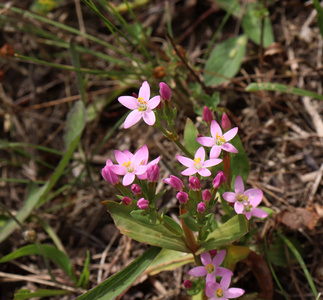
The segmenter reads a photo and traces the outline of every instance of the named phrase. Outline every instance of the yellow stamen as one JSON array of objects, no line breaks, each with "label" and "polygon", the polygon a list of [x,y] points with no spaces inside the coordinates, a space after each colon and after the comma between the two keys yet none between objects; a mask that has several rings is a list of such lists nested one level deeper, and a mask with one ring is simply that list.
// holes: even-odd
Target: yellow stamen
[{"label": "yellow stamen", "polygon": [[237,197],[237,201],[240,202],[248,202],[248,197],[243,194],[238,194]]},{"label": "yellow stamen", "polygon": [[121,165],[124,166],[127,168],[129,168],[131,165],[131,161],[127,161],[129,162],[125,162]]},{"label": "yellow stamen", "polygon": [[143,97],[138,97],[139,106],[138,111],[146,111],[147,109],[147,103],[144,99]]},{"label": "yellow stamen", "polygon": [[213,271],[214,273],[214,267],[211,263],[209,264],[205,267],[205,268],[210,275]]},{"label": "yellow stamen", "polygon": [[219,287],[216,292],[216,296],[220,298],[221,297],[223,297],[224,293],[223,295],[223,291],[221,287]]},{"label": "yellow stamen", "polygon": [[200,163],[201,159],[199,156],[198,158],[194,158],[194,165],[198,165],[196,164]]},{"label": "yellow stamen", "polygon": [[226,141],[223,136],[222,136],[217,133],[216,134],[216,140],[219,141],[217,142],[222,144],[225,143]]}]

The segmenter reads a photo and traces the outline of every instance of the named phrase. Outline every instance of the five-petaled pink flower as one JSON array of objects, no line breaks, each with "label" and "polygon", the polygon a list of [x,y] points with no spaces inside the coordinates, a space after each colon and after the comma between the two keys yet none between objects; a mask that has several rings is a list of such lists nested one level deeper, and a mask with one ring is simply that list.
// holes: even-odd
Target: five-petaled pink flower
[{"label": "five-petaled pink flower", "polygon": [[214,277],[217,276],[223,277],[226,276],[231,277],[233,274],[231,270],[221,267],[220,266],[222,263],[224,259],[226,254],[226,250],[223,249],[217,253],[213,259],[212,260],[211,256],[209,252],[204,252],[200,255],[203,266],[200,266],[192,268],[188,273],[193,276],[199,277],[206,276],[206,282],[215,282],[216,278]]},{"label": "five-petaled pink flower", "polygon": [[206,169],[207,167],[211,167],[216,165],[222,162],[222,159],[215,158],[211,159],[205,161],[205,149],[202,147],[200,147],[195,154],[194,160],[183,156],[177,155],[177,158],[179,162],[188,168],[182,172],[181,173],[182,175],[189,176],[198,173],[202,176],[207,177],[211,175],[211,174],[210,170]]},{"label": "five-petaled pink flower", "polygon": [[209,297],[209,300],[224,300],[236,298],[242,296],[245,292],[243,289],[239,288],[229,288],[231,280],[231,276],[225,276],[221,279],[220,283],[214,282],[207,282],[205,292],[206,292],[206,296]]},{"label": "five-petaled pink flower", "polygon": [[262,190],[254,188],[249,189],[245,191],[244,188],[244,184],[242,179],[240,175],[238,175],[235,180],[235,192],[226,192],[223,194],[223,198],[230,203],[234,203],[234,208],[237,214],[241,214],[241,213],[245,214],[248,220],[253,216],[261,218],[267,217],[268,214],[264,211],[258,208],[257,207],[262,200],[263,194]]},{"label": "five-petaled pink flower", "polygon": [[222,149],[228,152],[237,153],[238,153],[238,151],[232,144],[228,143],[237,133],[238,129],[238,127],[233,128],[226,132],[227,133],[222,134],[222,130],[218,123],[214,120],[213,119],[210,126],[210,130],[212,137],[199,137],[197,138],[197,142],[204,146],[208,147],[212,147],[210,153],[210,159],[219,157],[221,150]]},{"label": "five-petaled pink flower", "polygon": [[125,150],[122,152],[118,150],[115,150],[115,157],[118,165],[110,166],[110,169],[116,174],[120,175],[124,175],[123,180],[123,185],[126,186],[130,185],[134,180],[136,175],[141,175],[147,172],[147,166],[142,164],[142,161],[146,158],[145,154],[147,150],[147,146],[145,144],[142,148],[138,149],[138,151],[134,154],[127,150]]},{"label": "five-petaled pink flower", "polygon": [[137,123],[142,117],[144,121],[147,125],[152,125],[155,123],[156,119],[155,115],[152,109],[156,108],[160,102],[160,96],[156,96],[150,99],[150,89],[149,85],[147,81],[145,81],[140,88],[138,98],[131,96],[121,96],[117,99],[120,103],[132,111],[127,117],[124,123],[124,128],[126,129]]}]

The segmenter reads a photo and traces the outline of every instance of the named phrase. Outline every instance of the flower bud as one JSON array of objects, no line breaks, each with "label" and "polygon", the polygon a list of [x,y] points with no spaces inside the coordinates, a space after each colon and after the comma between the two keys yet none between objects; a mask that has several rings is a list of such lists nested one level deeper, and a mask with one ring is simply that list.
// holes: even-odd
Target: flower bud
[{"label": "flower bud", "polygon": [[187,193],[182,191],[181,191],[177,193],[176,197],[179,201],[179,203],[184,204],[186,204],[188,200],[188,198],[189,198]]},{"label": "flower bud", "polygon": [[167,84],[163,82],[160,82],[159,85],[160,88],[159,92],[161,96],[161,98],[165,101],[170,101],[171,95],[171,90]]},{"label": "flower bud", "polygon": [[143,198],[142,198],[138,200],[137,205],[139,208],[143,210],[148,209],[149,205],[149,201]]},{"label": "flower bud", "polygon": [[189,179],[189,188],[195,191],[197,191],[201,190],[201,185],[197,177],[193,176],[192,175]]},{"label": "flower bud", "polygon": [[200,213],[204,213],[206,206],[207,205],[203,202],[199,202],[201,203],[198,203],[197,207],[197,211]]},{"label": "flower bud", "polygon": [[163,182],[172,186],[174,189],[179,191],[183,189],[184,187],[184,185],[182,181],[177,177],[173,175],[170,175],[170,178],[167,178],[163,179]]},{"label": "flower bud", "polygon": [[211,192],[210,191],[206,189],[206,190],[203,191],[202,198],[204,202],[209,202],[211,200],[212,196]]},{"label": "flower bud", "polygon": [[147,178],[149,182],[157,182],[157,181],[159,177],[159,166],[156,164],[155,164],[151,166],[147,169]]},{"label": "flower bud", "polygon": [[116,174],[111,170],[111,166],[113,165],[112,161],[109,159],[107,159],[106,164],[106,166],[102,169],[101,173],[103,178],[110,183],[110,184],[115,185],[119,183],[119,176]]},{"label": "flower bud", "polygon": [[184,280],[183,285],[186,289],[191,289],[193,285],[193,284],[191,280]]},{"label": "flower bud", "polygon": [[132,201],[133,200],[129,197],[123,197],[122,199],[122,203],[126,206],[127,206],[131,205]]},{"label": "flower bud", "polygon": [[209,124],[213,119],[213,115],[210,109],[206,106],[203,109],[203,118],[205,122]]},{"label": "flower bud", "polygon": [[222,171],[218,171],[217,175],[216,176],[212,182],[213,188],[217,188],[221,187],[222,184],[226,181],[226,177],[224,173]]},{"label": "flower bud", "polygon": [[210,250],[209,252],[212,257],[214,257],[217,253],[218,252],[217,249],[212,249],[214,250]]},{"label": "flower bud", "polygon": [[136,195],[143,193],[142,192],[141,187],[137,184],[132,184],[131,186],[131,190],[135,196]]},{"label": "flower bud", "polygon": [[222,125],[223,130],[225,130],[225,131],[230,129],[231,127],[231,123],[226,113],[223,113],[221,123],[221,127]]}]

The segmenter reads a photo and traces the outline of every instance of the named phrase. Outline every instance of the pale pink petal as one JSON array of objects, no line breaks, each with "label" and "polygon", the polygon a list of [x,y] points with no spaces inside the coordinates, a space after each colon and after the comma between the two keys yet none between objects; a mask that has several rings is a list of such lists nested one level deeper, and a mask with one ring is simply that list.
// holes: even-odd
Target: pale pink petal
[{"label": "pale pink petal", "polygon": [[134,97],[130,96],[120,96],[118,99],[119,102],[124,106],[129,109],[133,110],[138,108],[139,106],[138,100]]},{"label": "pale pink petal", "polygon": [[222,161],[222,159],[208,159],[210,160],[206,160],[203,165],[205,167],[209,167],[217,165],[221,163]]},{"label": "pale pink petal", "polygon": [[197,171],[198,173],[199,174],[204,177],[208,177],[212,175],[211,171],[205,168],[202,168]]},{"label": "pale pink petal", "polygon": [[148,110],[143,113],[143,119],[146,124],[150,126],[154,125],[156,120],[156,118],[155,114],[152,110]]},{"label": "pale pink petal", "polygon": [[233,153],[237,153],[239,152],[232,144],[228,143],[224,143],[221,147],[222,147],[222,149],[228,152]]},{"label": "pale pink petal", "polygon": [[224,260],[226,254],[226,250],[224,249],[220,251],[219,251],[215,256],[212,261],[212,264],[217,266],[221,265]]},{"label": "pale pink petal", "polygon": [[209,252],[205,251],[207,252],[204,252],[200,255],[201,261],[204,266],[208,266],[207,265],[212,263],[212,260],[210,255]]},{"label": "pale pink petal", "polygon": [[246,217],[249,221],[252,215],[250,212],[243,212],[243,213]]},{"label": "pale pink petal", "polygon": [[221,279],[220,284],[223,290],[227,290],[229,288],[231,281],[231,275],[229,276],[225,276]]},{"label": "pale pink petal", "polygon": [[130,185],[134,180],[135,179],[135,175],[132,173],[127,173],[123,178],[123,185],[126,186]]},{"label": "pale pink petal", "polygon": [[238,175],[235,180],[234,187],[235,185],[235,192],[238,194],[243,194],[244,192],[244,184],[241,176],[239,175]]},{"label": "pale pink petal", "polygon": [[259,218],[264,218],[268,216],[268,213],[263,210],[259,208],[253,208],[251,212],[251,216],[252,215]]},{"label": "pale pink petal", "polygon": [[220,156],[222,148],[219,146],[213,146],[211,149],[210,154],[210,158],[213,159],[218,158]]},{"label": "pale pink petal", "polygon": [[106,166],[112,166],[113,165],[112,161],[108,158],[106,162]]},{"label": "pale pink petal", "polygon": [[234,275],[232,271],[226,268],[222,267],[217,267],[215,273],[216,276],[224,277],[225,276],[232,276]]},{"label": "pale pink petal", "polygon": [[120,175],[125,175],[127,172],[125,167],[118,165],[114,165],[110,167],[110,170],[114,173]]},{"label": "pale pink petal", "polygon": [[207,274],[206,277],[206,282],[215,282],[216,281],[215,274],[216,273],[210,273],[212,274]]},{"label": "pale pink petal", "polygon": [[231,192],[226,192],[223,194],[223,198],[227,201],[231,203],[233,203],[237,201],[237,195],[235,193]]},{"label": "pale pink petal", "polygon": [[144,174],[147,170],[147,166],[145,165],[143,166],[137,166],[135,170],[132,172],[137,175],[141,175]]},{"label": "pale pink petal", "polygon": [[115,150],[114,153],[116,160],[120,166],[121,165],[124,163],[129,161],[129,158],[122,152],[118,150]]},{"label": "pale pink petal", "polygon": [[147,103],[150,97],[150,89],[149,85],[147,81],[144,81],[142,85],[139,90],[139,94],[138,97],[142,97]]},{"label": "pale pink petal", "polygon": [[146,180],[147,178],[147,172],[146,172],[142,174],[136,174],[137,177],[141,180]]},{"label": "pale pink petal", "polygon": [[236,213],[239,214],[243,212],[244,211],[244,207],[243,203],[239,202],[235,202],[234,207]]},{"label": "pale pink petal", "polygon": [[193,160],[183,156],[178,155],[176,156],[178,161],[185,166],[189,167],[194,166],[194,162]]},{"label": "pale pink petal", "polygon": [[140,112],[137,110],[133,110],[127,117],[124,123],[124,129],[126,129],[132,126],[138,122],[141,118],[142,116],[142,112]]},{"label": "pale pink petal", "polygon": [[[212,297],[214,296],[216,291],[220,286],[220,284],[215,282],[208,282],[207,281],[206,286],[205,292],[207,297]],[[213,298],[211,299],[215,299],[217,298]]]},{"label": "pale pink petal", "polygon": [[133,158],[132,161],[135,166],[137,166],[141,164],[146,165],[148,161],[149,153],[148,149],[146,145],[143,145],[143,147],[139,148],[136,153],[135,153]]},{"label": "pale pink petal", "polygon": [[222,130],[218,123],[214,120],[212,120],[210,127],[210,131],[213,138],[216,138],[216,135],[218,135],[222,137]]},{"label": "pale pink petal", "polygon": [[197,170],[193,167],[189,167],[189,168],[184,170],[184,171],[181,172],[181,174],[185,176],[189,176],[195,174],[196,174]]},{"label": "pale pink petal", "polygon": [[203,266],[199,266],[194,268],[193,268],[190,270],[189,270],[188,274],[194,276],[198,277],[205,276],[207,274],[207,270]]},{"label": "pale pink petal", "polygon": [[254,207],[258,206],[262,200],[263,196],[263,194],[262,190],[254,188],[253,189],[249,189],[244,192],[244,195],[248,197],[251,205]]},{"label": "pale pink petal", "polygon": [[195,158],[200,158],[202,163],[203,161],[204,163],[205,157],[205,149],[202,147],[201,147],[196,151],[195,156]]},{"label": "pale pink petal", "polygon": [[231,129],[225,133],[224,134],[223,136],[226,142],[231,140],[234,136],[235,137],[238,131],[238,127],[236,127]]},{"label": "pale pink petal", "polygon": [[125,149],[124,151],[123,149],[123,153],[129,158],[127,159],[131,161],[134,155],[129,151]]},{"label": "pale pink petal", "polygon": [[209,137],[197,137],[197,142],[204,146],[209,147],[210,147],[214,146],[215,142],[215,140],[213,138]]},{"label": "pale pink petal", "polygon": [[236,298],[242,296],[245,292],[245,290],[238,288],[231,288],[226,291],[225,290],[224,297],[225,298],[231,299]]},{"label": "pale pink petal", "polygon": [[160,101],[160,96],[155,96],[149,100],[147,104],[147,107],[152,110],[153,109],[155,108],[159,105]]},{"label": "pale pink petal", "polygon": [[150,165],[158,164],[161,158],[161,156],[158,157],[150,162],[149,162],[147,166],[152,166]]}]

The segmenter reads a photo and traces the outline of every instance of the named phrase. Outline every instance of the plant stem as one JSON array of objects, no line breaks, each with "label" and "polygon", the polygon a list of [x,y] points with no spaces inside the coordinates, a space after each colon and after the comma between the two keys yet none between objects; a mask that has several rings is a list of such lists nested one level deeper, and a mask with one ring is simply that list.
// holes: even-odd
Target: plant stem
[{"label": "plant stem", "polygon": [[225,184],[226,184],[228,189],[230,190],[231,188],[231,180],[230,163],[230,153],[225,151],[223,153],[223,160],[224,172],[227,179]]}]

